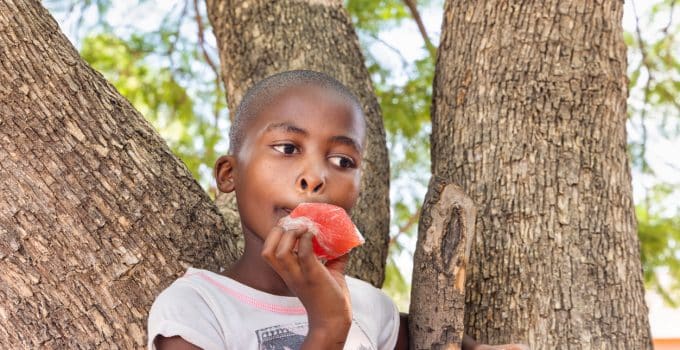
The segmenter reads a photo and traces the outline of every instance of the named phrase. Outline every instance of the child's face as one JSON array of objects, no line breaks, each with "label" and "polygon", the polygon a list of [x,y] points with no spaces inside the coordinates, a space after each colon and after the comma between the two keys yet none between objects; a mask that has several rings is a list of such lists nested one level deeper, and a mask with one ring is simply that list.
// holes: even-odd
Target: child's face
[{"label": "child's face", "polygon": [[351,105],[333,92],[314,87],[294,87],[286,90],[272,100],[251,120],[247,122],[243,143],[237,155],[225,157],[231,163],[232,171],[225,171],[224,160],[218,160],[217,167],[218,186],[225,192],[235,191],[241,220],[244,230],[264,239],[280,218],[285,216],[301,202],[320,202],[329,203],[342,207],[349,212],[356,202],[359,192],[360,170],[365,129],[362,116],[355,112]]}]

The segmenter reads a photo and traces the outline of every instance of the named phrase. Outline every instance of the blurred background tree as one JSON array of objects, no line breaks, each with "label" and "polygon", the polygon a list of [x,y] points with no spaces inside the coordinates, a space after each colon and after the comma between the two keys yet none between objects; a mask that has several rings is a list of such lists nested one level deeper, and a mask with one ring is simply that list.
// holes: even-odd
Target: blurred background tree
[{"label": "blurred background tree", "polygon": [[680,130],[680,50],[678,39],[680,25],[677,16],[679,0],[663,0],[650,2],[630,2],[628,8],[631,25],[626,29],[625,38],[629,54],[629,86],[628,113],[629,149],[634,173],[635,199],[645,281],[648,289],[653,289],[670,305],[676,307],[680,305],[680,205],[678,200],[680,193],[680,158],[672,152],[679,146],[678,137]]},{"label": "blurred background tree", "polygon": [[[79,49],[84,59],[105,76],[153,125],[192,172],[199,183],[214,199],[215,191],[212,169],[215,159],[228,151],[228,111],[219,75],[219,62],[215,41],[202,0],[179,0],[173,1],[48,0],[45,5],[59,21],[62,29]],[[410,293],[411,266],[420,209],[430,175],[430,108],[436,49],[438,43],[443,0],[419,1],[416,7],[415,0],[346,0],[345,4],[356,28],[384,117],[391,167],[391,198],[392,206],[390,251],[384,288],[394,299],[403,311],[407,310]],[[680,146],[680,70],[678,38],[680,24],[676,14],[679,0],[655,0],[647,2],[627,2],[624,17],[625,40],[629,48],[629,147],[633,171],[634,190],[645,280],[648,289],[656,291],[669,305],[680,306],[680,158],[672,153]]]}]

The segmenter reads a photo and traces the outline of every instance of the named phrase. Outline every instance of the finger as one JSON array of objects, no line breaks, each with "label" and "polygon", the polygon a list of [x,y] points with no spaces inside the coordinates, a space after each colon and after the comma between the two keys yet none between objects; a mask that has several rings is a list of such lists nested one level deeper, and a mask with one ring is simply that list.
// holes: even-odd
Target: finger
[{"label": "finger", "polygon": [[338,284],[342,288],[346,295],[349,293],[344,276],[345,276],[345,268],[348,262],[349,258],[349,254],[344,254],[344,255],[332,260],[328,261],[325,265],[328,271]]},{"label": "finger", "polygon": [[296,266],[298,265],[297,253],[294,252],[295,245],[300,237],[307,231],[306,228],[299,228],[301,229],[290,230],[286,230],[283,234],[276,249],[275,255],[276,259],[283,263],[287,265]]},{"label": "finger", "polygon": [[289,216],[285,216],[279,220],[277,225],[281,226],[284,230],[288,230],[305,227],[303,228],[308,228],[311,223],[309,220],[303,217],[296,218],[292,218]]},{"label": "finger", "polygon": [[297,242],[302,235],[308,231],[305,227],[299,227],[292,229],[284,230],[284,231],[276,249],[276,253],[283,252],[292,252],[296,246]]},{"label": "finger", "polygon": [[314,253],[312,241],[313,235],[312,233],[308,231],[299,238],[298,243],[298,259],[303,273],[307,275],[315,270],[324,267],[318,260]]},{"label": "finger", "polygon": [[280,226],[275,226],[269,233],[264,242],[261,254],[262,257],[271,264],[275,259],[276,248],[280,241],[284,231]]}]

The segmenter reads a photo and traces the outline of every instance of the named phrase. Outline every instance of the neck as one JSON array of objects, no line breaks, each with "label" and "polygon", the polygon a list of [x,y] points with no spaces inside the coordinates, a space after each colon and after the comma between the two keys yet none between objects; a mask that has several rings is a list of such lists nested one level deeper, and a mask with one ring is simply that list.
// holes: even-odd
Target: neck
[{"label": "neck", "polygon": [[261,256],[263,241],[253,234],[248,232],[244,228],[245,246],[242,256],[224,273],[224,275],[252,288],[271,294],[283,296],[294,296],[294,294],[288,287],[280,276],[276,272]]}]

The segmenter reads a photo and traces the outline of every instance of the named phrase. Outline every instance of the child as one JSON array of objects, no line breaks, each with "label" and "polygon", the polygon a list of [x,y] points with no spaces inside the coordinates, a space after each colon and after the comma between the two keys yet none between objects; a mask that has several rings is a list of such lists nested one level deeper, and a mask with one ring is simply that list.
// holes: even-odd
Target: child
[{"label": "child", "polygon": [[284,229],[277,223],[301,202],[324,202],[340,206],[349,212],[359,196],[360,171],[366,128],[360,103],[346,87],[327,75],[310,71],[290,71],[266,78],[247,92],[238,109],[230,134],[231,154],[218,159],[214,168],[219,191],[235,192],[245,243],[243,256],[223,274],[192,268],[158,296],[151,309],[148,322],[149,349],[380,349],[408,348],[407,329],[392,301],[381,291],[362,281],[343,275],[348,255],[323,264],[312,253],[311,234],[303,227]]}]

